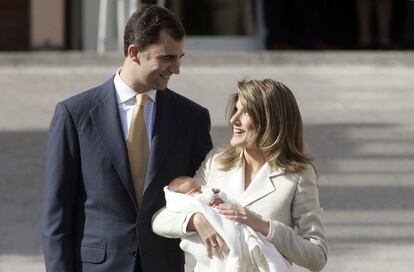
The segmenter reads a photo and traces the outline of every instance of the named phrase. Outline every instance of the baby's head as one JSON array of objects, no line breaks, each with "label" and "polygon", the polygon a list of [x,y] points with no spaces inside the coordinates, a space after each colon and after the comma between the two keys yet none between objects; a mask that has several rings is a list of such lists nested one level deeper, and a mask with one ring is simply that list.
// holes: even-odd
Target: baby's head
[{"label": "baby's head", "polygon": [[191,177],[190,177],[181,176],[176,178],[169,183],[168,188],[171,191],[179,193],[182,193],[193,196],[193,195],[202,193],[201,186],[194,181]]}]

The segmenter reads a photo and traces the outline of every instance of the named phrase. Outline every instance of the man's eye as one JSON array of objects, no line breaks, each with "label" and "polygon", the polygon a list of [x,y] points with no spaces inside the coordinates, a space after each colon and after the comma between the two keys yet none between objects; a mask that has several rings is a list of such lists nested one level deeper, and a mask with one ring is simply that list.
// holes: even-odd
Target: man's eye
[{"label": "man's eye", "polygon": [[164,61],[170,61],[174,58],[166,56],[164,57],[159,58]]}]

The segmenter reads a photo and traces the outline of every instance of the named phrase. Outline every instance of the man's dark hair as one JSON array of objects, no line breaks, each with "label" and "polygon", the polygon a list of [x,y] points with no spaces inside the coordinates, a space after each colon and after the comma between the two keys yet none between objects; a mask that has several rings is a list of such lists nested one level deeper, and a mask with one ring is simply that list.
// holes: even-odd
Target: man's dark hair
[{"label": "man's dark hair", "polygon": [[142,5],[137,11],[132,14],[126,25],[124,33],[124,55],[127,56],[129,45],[134,44],[138,46],[141,52],[149,46],[158,42],[160,33],[162,30],[166,31],[168,35],[178,42],[183,39],[185,35],[185,30],[181,23],[171,11],[165,8],[155,5]]}]

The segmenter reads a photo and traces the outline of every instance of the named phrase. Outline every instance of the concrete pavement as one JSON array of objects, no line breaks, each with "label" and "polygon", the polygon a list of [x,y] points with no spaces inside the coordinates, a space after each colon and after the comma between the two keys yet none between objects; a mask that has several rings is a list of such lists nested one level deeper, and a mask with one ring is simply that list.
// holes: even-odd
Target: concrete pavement
[{"label": "concrete pavement", "polygon": [[[212,119],[212,134],[216,145],[225,145],[230,134],[223,116],[228,95],[235,91],[236,81],[245,78],[273,78],[283,82],[292,89],[299,103],[304,121],[306,141],[315,156],[320,176],[320,191],[321,203],[325,210],[330,246],[329,261],[324,271],[339,272],[357,271],[396,272],[411,271],[414,261],[414,149],[414,53],[410,52],[286,52],[278,53],[260,52],[256,53],[240,52],[221,53],[203,52],[189,52],[185,58],[181,76],[173,77],[170,87],[206,106],[210,111]],[[122,58],[115,54],[101,56],[91,53],[48,53],[0,54],[0,84],[1,88],[0,117],[0,271],[43,271],[39,233],[42,184],[47,130],[55,103],[60,100],[100,83],[114,73]]]}]

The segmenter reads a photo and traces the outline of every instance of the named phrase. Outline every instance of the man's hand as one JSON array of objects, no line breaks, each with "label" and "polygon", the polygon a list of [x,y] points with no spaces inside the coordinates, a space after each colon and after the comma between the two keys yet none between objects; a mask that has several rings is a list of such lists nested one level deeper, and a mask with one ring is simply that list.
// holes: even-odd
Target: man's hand
[{"label": "man's hand", "polygon": [[229,249],[227,245],[223,239],[216,231],[211,225],[205,217],[200,213],[195,213],[190,220],[187,229],[189,230],[193,230],[197,231],[204,243],[206,247],[207,253],[210,259],[212,256],[212,251],[214,250],[216,254],[220,259],[224,259],[224,255],[228,255]]}]

